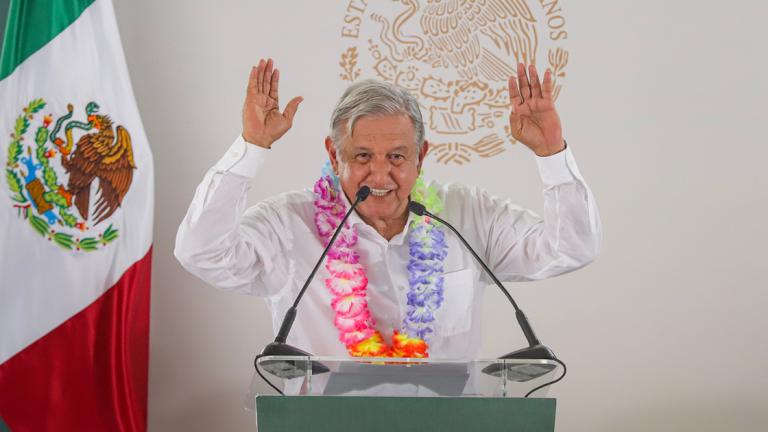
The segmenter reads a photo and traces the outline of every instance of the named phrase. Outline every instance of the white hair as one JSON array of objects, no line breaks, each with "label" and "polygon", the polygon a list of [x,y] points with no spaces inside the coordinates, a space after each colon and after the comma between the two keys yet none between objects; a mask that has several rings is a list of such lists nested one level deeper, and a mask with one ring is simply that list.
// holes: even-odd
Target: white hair
[{"label": "white hair", "polygon": [[[368,116],[377,116],[402,114],[408,116],[413,125],[416,138],[417,151],[421,150],[425,135],[423,119],[418,103],[415,97],[405,89],[383,81],[372,79],[367,79],[352,84],[345,90],[334,109],[331,118],[331,130],[330,134],[337,152],[340,148],[341,142],[344,135],[351,136],[354,125],[360,118]],[[345,130],[342,134],[341,128],[345,125]]]}]

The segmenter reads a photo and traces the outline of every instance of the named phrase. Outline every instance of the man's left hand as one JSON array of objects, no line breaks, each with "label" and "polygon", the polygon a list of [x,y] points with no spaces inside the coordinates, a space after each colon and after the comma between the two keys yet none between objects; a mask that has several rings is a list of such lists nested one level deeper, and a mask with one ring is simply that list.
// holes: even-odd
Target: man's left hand
[{"label": "man's left hand", "polygon": [[540,82],[535,66],[531,65],[527,68],[520,62],[517,69],[517,79],[511,76],[508,83],[511,105],[510,124],[512,136],[542,157],[552,155],[561,151],[565,148],[559,116],[554,106],[552,74],[550,70],[546,71],[543,82]]}]

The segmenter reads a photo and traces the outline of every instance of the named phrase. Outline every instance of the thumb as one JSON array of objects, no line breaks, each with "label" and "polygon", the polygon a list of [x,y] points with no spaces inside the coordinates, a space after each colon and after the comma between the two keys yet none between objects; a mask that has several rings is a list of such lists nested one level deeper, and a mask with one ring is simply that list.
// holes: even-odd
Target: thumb
[{"label": "thumb", "polygon": [[285,109],[282,114],[291,122],[292,122],[298,108],[299,104],[303,101],[303,97],[295,97],[287,104]]}]

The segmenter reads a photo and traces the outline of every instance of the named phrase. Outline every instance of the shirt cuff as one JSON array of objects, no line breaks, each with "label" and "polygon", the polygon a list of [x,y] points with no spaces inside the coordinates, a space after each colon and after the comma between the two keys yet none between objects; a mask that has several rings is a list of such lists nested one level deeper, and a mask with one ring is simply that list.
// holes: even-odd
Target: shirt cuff
[{"label": "shirt cuff", "polygon": [[553,155],[542,157],[536,157],[537,164],[539,169],[541,179],[545,186],[555,186],[561,184],[572,182],[578,180],[583,181],[579,172],[573,155],[569,145],[565,149]]},{"label": "shirt cuff", "polygon": [[267,149],[248,143],[243,139],[241,134],[230,147],[222,158],[214,165],[213,169],[219,172],[224,172],[233,173],[251,179],[255,177],[265,160]]}]

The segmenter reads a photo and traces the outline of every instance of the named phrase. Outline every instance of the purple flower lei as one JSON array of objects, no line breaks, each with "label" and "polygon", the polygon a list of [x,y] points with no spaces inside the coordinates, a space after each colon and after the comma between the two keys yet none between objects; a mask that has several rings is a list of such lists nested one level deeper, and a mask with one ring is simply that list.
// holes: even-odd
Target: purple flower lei
[{"label": "purple flower lei", "polygon": [[431,224],[429,220],[413,220],[408,238],[409,248],[409,259],[408,268],[410,289],[407,294],[407,310],[402,325],[402,332],[412,337],[418,337],[425,340],[434,330],[435,313],[443,303],[444,297],[444,260],[447,255],[447,247],[444,231],[440,227]]}]

